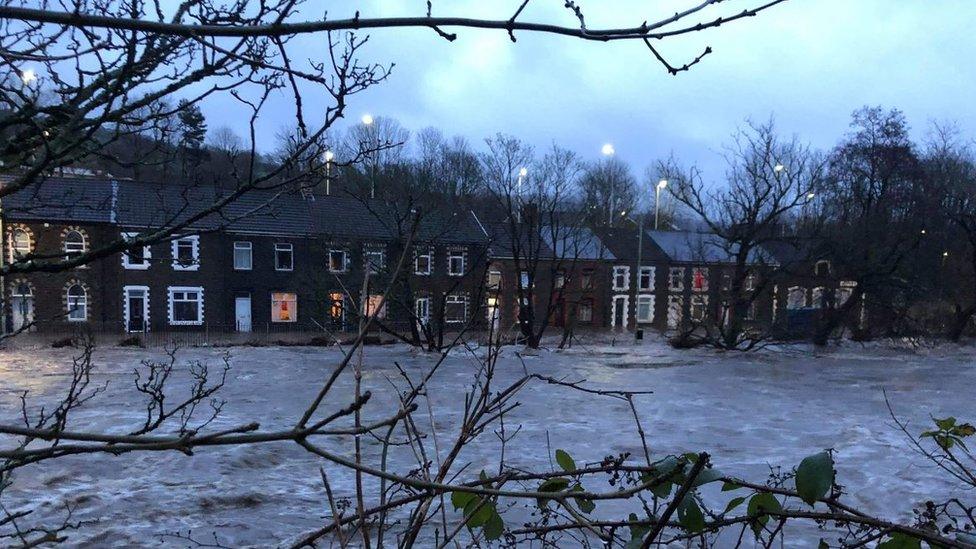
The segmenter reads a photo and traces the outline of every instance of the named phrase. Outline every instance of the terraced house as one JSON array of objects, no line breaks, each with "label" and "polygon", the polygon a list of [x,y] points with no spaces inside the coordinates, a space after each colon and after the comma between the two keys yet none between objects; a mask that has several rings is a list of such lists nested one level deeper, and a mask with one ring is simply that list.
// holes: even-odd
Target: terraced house
[{"label": "terraced house", "polygon": [[[14,274],[4,281],[4,330],[58,330],[81,326],[108,332],[186,331],[205,330],[232,332],[309,330],[340,331],[354,327],[363,313],[378,312],[379,328],[394,332],[428,329],[450,330],[466,324],[484,304],[483,281],[488,239],[471,212],[456,210],[425,214],[411,238],[412,211],[398,217],[394,204],[364,202],[351,197],[323,196],[273,190],[248,192],[215,214],[203,215],[227,190],[205,185],[186,186],[94,177],[50,177],[38,186],[7,196],[3,202],[4,257],[9,261],[42,261],[92,250],[121,238],[135,240],[167,227],[180,226],[182,230],[164,240],[63,272]],[[394,289],[380,308],[383,290],[392,282]]]}]

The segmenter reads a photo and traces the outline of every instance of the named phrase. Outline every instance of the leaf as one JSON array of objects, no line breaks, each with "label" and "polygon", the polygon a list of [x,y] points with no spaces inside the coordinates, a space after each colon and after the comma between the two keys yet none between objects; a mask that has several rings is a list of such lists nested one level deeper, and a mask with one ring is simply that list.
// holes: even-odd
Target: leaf
[{"label": "leaf", "polygon": [[[671,492],[673,484],[671,481],[664,480],[650,487],[649,489],[657,498],[667,498]],[[647,472],[641,475],[641,482],[647,484],[655,480],[659,476]]]},{"label": "leaf", "polygon": [[491,517],[495,512],[493,505],[487,502],[483,505],[480,505],[482,501],[481,498],[475,498],[466,505],[464,509],[464,514],[466,518],[466,525],[470,528],[475,528],[484,525]]},{"label": "leaf", "polygon": [[976,434],[976,427],[968,423],[966,423],[956,427],[952,429],[953,433],[959,436],[963,437],[967,437]]},{"label": "leaf", "polygon": [[723,491],[723,492],[736,490],[741,488],[743,487],[733,482],[726,481],[725,483],[724,481],[721,491]]},{"label": "leaf", "polygon": [[465,507],[471,500],[476,498],[476,495],[472,493],[454,491],[451,495],[451,501],[453,505],[455,510],[461,509]]},{"label": "leaf", "polygon": [[818,549],[829,549],[829,546],[826,541],[821,538],[818,545]]},{"label": "leaf", "polygon": [[704,529],[704,518],[703,514],[694,498],[689,493],[682,501],[679,505],[677,511],[679,522],[686,530],[692,533],[699,532]]},{"label": "leaf", "polygon": [[[537,491],[542,492],[558,492],[566,489],[569,485],[569,480],[562,477],[555,477],[546,480],[538,487]],[[537,504],[541,510],[547,507],[548,499],[544,498],[537,498]]]},{"label": "leaf", "polygon": [[498,512],[493,512],[483,528],[483,534],[488,541],[499,539],[502,535],[504,530],[504,523]]},{"label": "leaf", "polygon": [[565,451],[561,449],[557,449],[555,453],[555,458],[558,465],[566,472],[573,473],[576,469],[576,464],[572,457]]},{"label": "leaf", "polygon": [[976,535],[966,533],[958,532],[956,535],[956,540],[973,545],[976,545]]},{"label": "leaf", "polygon": [[717,481],[726,476],[716,469],[707,469],[700,472],[691,487],[697,487],[709,483]]},{"label": "leaf", "polygon": [[942,430],[950,430],[955,426],[956,422],[956,417],[949,417],[942,419],[935,419],[935,424]]},{"label": "leaf", "polygon": [[755,494],[750,500],[747,507],[747,513],[750,517],[754,517],[754,521],[752,524],[753,531],[758,535],[764,525],[768,522],[769,517],[764,513],[770,511],[780,511],[781,505],[772,493],[765,492]]},{"label": "leaf", "polygon": [[877,549],[921,549],[921,542],[917,539],[902,533],[894,533],[885,541],[877,545]]},{"label": "leaf", "polygon": [[812,506],[819,499],[824,497],[832,486],[834,478],[833,462],[829,452],[822,452],[803,459],[797,469],[795,481],[797,492],[803,501]]},{"label": "leaf", "polygon": [[723,514],[726,514],[743,503],[746,498],[744,497],[736,497],[729,501],[727,505]]},{"label": "leaf", "polygon": [[[595,504],[592,499],[582,498],[575,498],[577,505],[581,511],[588,514],[592,512],[595,508]],[[572,490],[572,492],[585,492],[584,488],[578,483]]]},{"label": "leaf", "polygon": [[[649,526],[632,524],[631,523],[630,528],[631,536],[632,540],[641,540],[649,531]],[[631,513],[628,517],[628,521],[632,523],[636,523],[640,520],[635,513]],[[637,545],[640,547],[640,544]]]}]

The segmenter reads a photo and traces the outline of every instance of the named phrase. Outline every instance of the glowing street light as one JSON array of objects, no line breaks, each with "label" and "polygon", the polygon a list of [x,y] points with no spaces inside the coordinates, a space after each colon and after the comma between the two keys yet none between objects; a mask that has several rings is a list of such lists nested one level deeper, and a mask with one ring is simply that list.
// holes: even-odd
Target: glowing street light
[{"label": "glowing street light", "polygon": [[785,168],[785,166],[781,164],[777,164],[774,168],[774,171],[778,173],[783,171]]},{"label": "glowing street light", "polygon": [[527,177],[528,171],[526,167],[521,167],[518,172],[517,183],[517,193],[518,205],[516,213],[517,222],[521,223],[522,203],[522,188],[524,179]]},{"label": "glowing street light", "polygon": [[667,187],[668,183],[667,179],[661,179],[656,186],[655,205],[655,223],[654,228],[656,232],[658,230],[659,222],[659,213],[660,195],[661,191]]},{"label": "glowing street light", "polygon": [[615,150],[612,144],[608,143],[607,143],[602,146],[601,150],[602,154],[607,156],[611,156],[615,154]]},{"label": "glowing street light", "polygon": [[[610,202],[608,210],[609,216],[608,224],[613,227],[613,216],[615,197],[615,192],[612,167],[608,165],[608,173],[610,188]],[[615,149],[611,143],[605,143],[601,149],[601,153],[609,158],[615,154]]]},{"label": "glowing street light", "polygon": [[324,157],[326,165],[326,196],[330,195],[331,173],[331,164],[335,156],[333,151],[328,150],[324,153]]},{"label": "glowing street light", "polygon": [[373,124],[374,123],[374,119],[372,115],[367,113],[362,116],[361,120],[363,124],[369,126]]},{"label": "glowing street light", "polygon": [[811,200],[816,196],[815,193],[811,192],[810,191],[807,195],[807,199],[810,200]]},{"label": "glowing street light", "polygon": [[32,69],[26,69],[21,72],[20,76],[22,81],[25,85],[29,85],[37,80],[36,72]]}]

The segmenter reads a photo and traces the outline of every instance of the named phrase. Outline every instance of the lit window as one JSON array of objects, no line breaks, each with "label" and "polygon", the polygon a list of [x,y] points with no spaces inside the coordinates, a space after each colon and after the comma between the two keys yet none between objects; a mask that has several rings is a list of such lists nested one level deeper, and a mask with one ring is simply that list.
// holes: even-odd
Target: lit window
[{"label": "lit window", "polygon": [[329,253],[329,271],[335,273],[345,272],[347,268],[347,254],[345,250],[333,249]]},{"label": "lit window", "polygon": [[79,284],[73,284],[67,290],[66,300],[68,313],[67,320],[75,322],[86,321],[88,317],[87,312],[87,293],[83,286]]},{"label": "lit window", "polygon": [[467,297],[462,295],[448,295],[445,300],[444,318],[446,323],[463,323],[467,318]]},{"label": "lit window", "polygon": [[708,292],[708,272],[707,268],[701,267],[697,267],[693,269],[692,276],[692,289],[696,292]]},{"label": "lit window", "polygon": [[451,251],[448,255],[448,272],[449,276],[462,276],[465,271],[465,253],[461,251]]},{"label": "lit window", "polygon": [[669,269],[669,290],[674,291],[680,291],[684,289],[684,267],[673,267]]},{"label": "lit window", "polygon": [[381,272],[385,265],[385,253],[380,250],[368,250],[364,253],[365,265],[370,275],[371,274],[377,274]]},{"label": "lit window", "polygon": [[625,290],[629,288],[629,266],[615,266],[613,269],[613,290]]},{"label": "lit window", "polygon": [[345,313],[345,303],[344,294],[341,292],[331,292],[329,295],[329,314],[333,327],[342,327],[344,323]]},{"label": "lit window", "polygon": [[648,323],[653,322],[654,296],[650,295],[639,295],[637,301],[637,322]]},{"label": "lit window", "polygon": [[364,302],[364,315],[369,316],[375,315],[376,318],[381,319],[385,318],[386,314],[386,304],[383,300],[383,296],[378,294],[370,294]]},{"label": "lit window", "polygon": [[275,243],[275,270],[280,271],[292,271],[294,258],[293,245],[290,243]]},{"label": "lit window", "polygon": [[183,271],[194,271],[199,269],[199,236],[194,235],[185,237],[178,238],[172,241],[173,269]]},{"label": "lit window", "polygon": [[432,271],[432,250],[429,248],[424,248],[416,251],[415,264],[415,275],[430,275]]},{"label": "lit window", "polygon": [[64,245],[64,249],[67,259],[71,259],[83,254],[86,250],[86,241],[84,236],[80,231],[72,230],[65,235]]},{"label": "lit window", "polygon": [[10,259],[12,262],[28,256],[32,250],[32,239],[30,234],[26,229],[20,228],[15,228],[11,234],[11,255]]},{"label": "lit window", "polygon": [[654,267],[642,266],[639,272],[639,290],[654,290]]},{"label": "lit window", "polygon": [[251,270],[253,265],[252,252],[252,243],[248,241],[243,241],[239,242],[234,242],[234,270]]},{"label": "lit window", "polygon": [[168,287],[169,297],[169,323],[172,325],[201,325],[203,322],[203,287]]},{"label": "lit window", "polygon": [[581,323],[591,323],[593,319],[593,305],[592,300],[584,300],[578,304],[577,321]]},{"label": "lit window", "polygon": [[286,323],[297,322],[297,295],[294,293],[288,293],[274,292],[272,295],[272,323]]},{"label": "lit window", "polygon": [[[130,270],[145,270],[149,268],[151,256],[151,251],[149,246],[138,246],[134,249],[126,251],[122,254],[122,260],[123,268]],[[137,233],[123,233],[122,237],[126,242],[130,242],[136,239],[140,235]]]}]

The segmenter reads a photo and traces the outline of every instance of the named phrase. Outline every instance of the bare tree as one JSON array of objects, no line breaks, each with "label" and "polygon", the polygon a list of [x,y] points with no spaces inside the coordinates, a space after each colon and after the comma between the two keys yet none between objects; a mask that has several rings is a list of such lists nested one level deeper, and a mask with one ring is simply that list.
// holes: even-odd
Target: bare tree
[{"label": "bare tree", "polygon": [[751,125],[735,134],[727,155],[726,186],[717,188],[707,186],[697,168],[682,170],[673,159],[660,163],[659,172],[669,181],[668,192],[701,219],[711,232],[718,237],[715,242],[732,267],[722,288],[723,314],[711,323],[717,335],[714,342],[726,349],[752,349],[769,335],[745,331],[745,320],[752,306],[768,287],[774,272],[772,259],[763,248],[763,244],[780,238],[790,215],[813,199],[824,174],[824,161],[795,139],[785,140],[777,136],[773,122]]},{"label": "bare tree", "polygon": [[636,208],[638,200],[637,183],[627,163],[614,155],[605,160],[588,166],[580,182],[585,207],[591,223],[613,225]]}]

